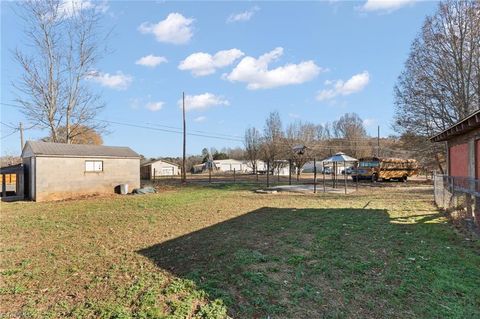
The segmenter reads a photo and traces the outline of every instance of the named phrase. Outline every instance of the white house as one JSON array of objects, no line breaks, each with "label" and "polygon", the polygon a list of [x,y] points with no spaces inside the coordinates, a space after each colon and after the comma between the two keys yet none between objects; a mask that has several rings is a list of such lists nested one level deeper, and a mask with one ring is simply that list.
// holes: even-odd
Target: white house
[{"label": "white house", "polygon": [[158,159],[154,160],[147,161],[141,164],[140,172],[142,177],[140,178],[150,180],[156,177],[169,176],[176,176],[180,174],[181,170],[179,166],[173,163],[168,162],[163,160]]},{"label": "white house", "polygon": [[214,160],[213,162],[217,171],[225,172],[232,171],[241,172],[245,172],[252,171],[252,168],[248,166],[246,162],[244,161],[237,160],[233,159],[226,159],[224,160]]},{"label": "white house", "polygon": [[[275,163],[275,168],[273,172],[274,175],[287,176],[290,174],[290,168],[289,161],[287,160],[276,160]],[[292,175],[294,175],[296,171],[292,171]]]}]

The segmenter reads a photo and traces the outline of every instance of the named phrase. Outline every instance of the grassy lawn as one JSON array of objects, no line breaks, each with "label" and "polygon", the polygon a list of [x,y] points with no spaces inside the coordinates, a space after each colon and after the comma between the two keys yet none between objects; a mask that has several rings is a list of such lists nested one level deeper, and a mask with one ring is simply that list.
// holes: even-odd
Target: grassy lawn
[{"label": "grassy lawn", "polygon": [[236,318],[480,318],[480,242],[467,239],[452,228],[432,204],[431,190],[428,186],[373,188],[349,195],[256,194],[241,186],[233,187],[219,185],[215,187],[188,187],[145,196],[117,196],[50,203],[1,203],[0,318],[45,318],[224,318],[228,315]]}]

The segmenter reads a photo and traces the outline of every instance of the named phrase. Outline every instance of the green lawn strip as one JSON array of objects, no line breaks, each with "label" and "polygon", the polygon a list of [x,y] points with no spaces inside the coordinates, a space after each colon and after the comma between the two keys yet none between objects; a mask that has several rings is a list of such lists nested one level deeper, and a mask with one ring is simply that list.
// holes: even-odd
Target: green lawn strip
[{"label": "green lawn strip", "polygon": [[428,189],[373,190],[348,196],[320,194],[316,196],[292,194],[258,195],[251,192],[254,184],[192,186],[155,195],[114,197],[50,203],[13,203],[2,206],[0,302],[4,316],[94,318],[225,318],[227,311],[234,318],[315,318],[369,317],[388,318],[427,317],[470,318],[480,317],[480,245],[461,237],[433,207]]}]

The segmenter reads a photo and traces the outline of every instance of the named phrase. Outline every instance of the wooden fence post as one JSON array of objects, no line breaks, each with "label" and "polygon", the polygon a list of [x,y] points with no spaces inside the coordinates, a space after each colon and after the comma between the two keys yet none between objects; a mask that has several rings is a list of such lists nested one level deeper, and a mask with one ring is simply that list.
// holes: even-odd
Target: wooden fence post
[{"label": "wooden fence post", "polygon": [[270,167],[270,163],[268,159],[267,162],[267,189],[269,186],[269,179]]},{"label": "wooden fence post", "polygon": [[316,164],[316,160],[315,157],[313,163],[314,161],[314,193],[316,193],[316,187],[317,185],[316,186],[317,173]]},{"label": "wooden fence post", "polygon": [[326,184],[325,177],[325,164],[326,163],[322,162],[322,167],[323,183],[323,190],[325,194],[326,190],[326,186],[325,182]]},{"label": "wooden fence post", "polygon": [[291,173],[292,165],[292,161],[293,160],[289,159],[289,185],[291,185]]}]

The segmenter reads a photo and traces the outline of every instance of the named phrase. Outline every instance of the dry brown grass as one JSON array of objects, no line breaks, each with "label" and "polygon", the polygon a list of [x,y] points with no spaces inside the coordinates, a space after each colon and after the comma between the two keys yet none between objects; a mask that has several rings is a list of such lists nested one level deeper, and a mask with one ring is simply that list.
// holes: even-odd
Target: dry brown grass
[{"label": "dry brown grass", "polygon": [[2,203],[0,313],[5,317],[24,317],[183,318],[187,317],[224,318],[226,310],[236,318],[248,318],[377,317],[471,317],[480,314],[480,261],[478,244],[458,236],[432,205],[431,189],[427,186],[370,187],[352,195],[256,194],[250,191],[250,186],[217,184],[211,187],[169,188],[163,193],[141,196],[112,196],[46,203]]}]

